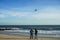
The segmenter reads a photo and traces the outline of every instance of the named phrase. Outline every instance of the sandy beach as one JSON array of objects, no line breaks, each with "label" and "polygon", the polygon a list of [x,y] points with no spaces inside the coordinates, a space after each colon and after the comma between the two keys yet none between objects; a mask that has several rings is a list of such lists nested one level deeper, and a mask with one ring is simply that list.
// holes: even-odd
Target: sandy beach
[{"label": "sandy beach", "polygon": [[29,39],[29,37],[24,36],[20,35],[22,36],[18,35],[10,35],[4,34],[0,34],[0,40],[60,40],[60,38],[54,38],[44,37],[40,37],[37,39]]}]

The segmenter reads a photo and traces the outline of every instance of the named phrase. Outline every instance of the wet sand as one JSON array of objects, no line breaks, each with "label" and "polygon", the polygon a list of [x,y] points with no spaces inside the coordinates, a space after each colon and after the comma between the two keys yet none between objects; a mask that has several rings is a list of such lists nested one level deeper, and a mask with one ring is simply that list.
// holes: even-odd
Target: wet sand
[{"label": "wet sand", "polygon": [[0,34],[0,40],[60,40],[60,38],[54,38],[44,37],[40,37],[37,39],[31,39],[28,37],[24,36],[20,35],[22,36],[18,35],[10,35],[4,34]]}]

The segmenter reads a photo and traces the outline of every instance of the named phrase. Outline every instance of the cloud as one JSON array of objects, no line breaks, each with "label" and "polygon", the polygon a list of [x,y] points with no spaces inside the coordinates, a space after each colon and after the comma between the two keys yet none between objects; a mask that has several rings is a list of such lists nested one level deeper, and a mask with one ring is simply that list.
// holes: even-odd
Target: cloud
[{"label": "cloud", "polygon": [[47,19],[53,19],[51,18],[55,19],[58,18],[59,20],[60,16],[60,7],[52,7],[48,6],[36,12],[21,12],[8,10],[4,10],[0,11],[4,14],[2,16],[0,13],[0,17],[16,17],[20,18],[24,17],[28,19],[31,18],[32,19],[36,18],[37,19],[42,19],[40,18]]},{"label": "cloud", "polygon": [[0,14],[1,12],[0,17],[20,17],[28,15],[28,12],[20,12],[8,10],[2,10],[1,9]]},{"label": "cloud", "polygon": [[0,18],[4,18],[5,16],[6,15],[0,14]]},{"label": "cloud", "polygon": [[60,7],[53,7],[47,6],[49,7],[46,7],[40,11],[43,13],[60,13]]},{"label": "cloud", "polygon": [[34,18],[38,19],[42,18],[45,19],[50,19],[54,18],[52,19],[60,18],[60,9],[56,7],[45,7],[44,9],[40,10],[37,12],[16,12],[11,14],[11,16],[22,17],[24,17],[34,19]]},{"label": "cloud", "polygon": [[14,16],[21,17],[29,15],[29,12],[15,12],[17,13],[12,13],[9,15]]},{"label": "cloud", "polygon": [[60,14],[51,14],[53,13],[49,14],[45,13],[47,14],[37,14],[32,16],[38,19],[42,18],[45,19],[53,19],[51,18],[55,19],[60,18]]},{"label": "cloud", "polygon": [[39,12],[31,16],[38,19],[42,18],[45,19],[53,19],[51,18],[56,19],[58,18],[59,20],[60,16],[60,9],[51,7],[47,7],[43,9]]},{"label": "cloud", "polygon": [[[38,12],[24,12],[26,11],[22,12],[14,11],[8,10],[4,10],[0,11],[1,15],[0,13],[0,18],[4,18],[8,17],[9,19],[9,20],[8,20],[5,19],[6,22],[5,23],[8,22],[6,23],[10,22],[8,23],[11,24],[60,24],[60,20],[59,22],[60,18],[60,7],[46,7],[42,9],[37,11]],[[3,22],[4,23],[4,21],[1,22],[0,20],[1,24]],[[9,22],[9,21],[10,20],[12,21]],[[10,17],[11,18],[9,18],[9,17]],[[15,17],[17,18],[14,18]],[[13,23],[10,23],[11,22]]]}]

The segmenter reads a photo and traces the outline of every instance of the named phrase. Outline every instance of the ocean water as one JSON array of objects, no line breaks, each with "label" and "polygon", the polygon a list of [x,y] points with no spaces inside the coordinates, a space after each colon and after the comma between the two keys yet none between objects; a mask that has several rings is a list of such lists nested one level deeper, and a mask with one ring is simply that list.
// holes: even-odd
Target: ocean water
[{"label": "ocean water", "polygon": [[[10,34],[19,35],[30,36],[30,29],[33,29],[34,31],[35,27],[38,31],[38,37],[60,37],[60,25],[0,25],[0,28],[8,28],[12,29],[12,30],[8,30],[0,31],[1,34]],[[13,30],[13,29],[14,29],[15,30]]]},{"label": "ocean water", "polygon": [[37,28],[35,29],[42,30],[60,30],[60,25],[0,25],[0,28],[14,28],[25,29],[32,29],[30,28],[34,29]]}]

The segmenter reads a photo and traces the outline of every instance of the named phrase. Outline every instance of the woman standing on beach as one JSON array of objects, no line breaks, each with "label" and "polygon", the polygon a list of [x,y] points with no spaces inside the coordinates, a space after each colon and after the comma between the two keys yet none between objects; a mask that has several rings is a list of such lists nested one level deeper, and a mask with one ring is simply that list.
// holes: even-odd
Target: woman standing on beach
[{"label": "woman standing on beach", "polygon": [[35,39],[37,39],[37,33],[38,33],[37,29],[35,29]]},{"label": "woman standing on beach", "polygon": [[31,28],[30,33],[30,39],[33,39],[33,30]]}]

